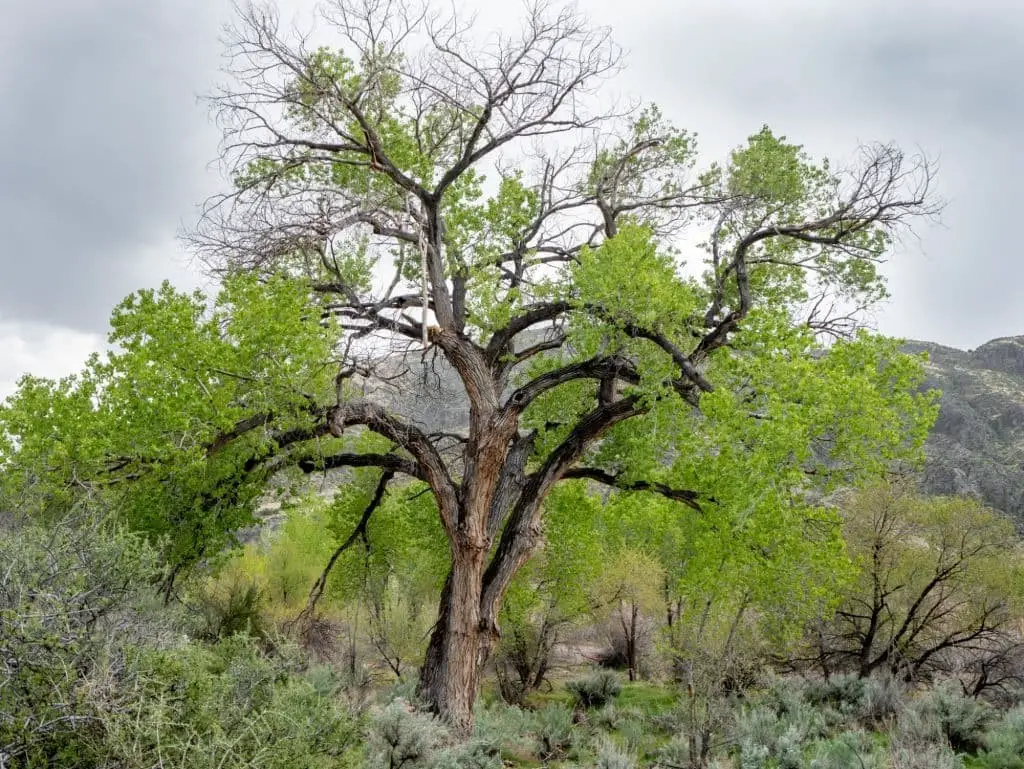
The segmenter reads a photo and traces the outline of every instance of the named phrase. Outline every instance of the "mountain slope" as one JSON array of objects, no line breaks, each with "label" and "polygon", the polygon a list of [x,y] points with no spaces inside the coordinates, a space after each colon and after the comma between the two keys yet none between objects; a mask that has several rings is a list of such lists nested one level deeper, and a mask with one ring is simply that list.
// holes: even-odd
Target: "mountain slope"
[{"label": "mountain slope", "polygon": [[971,495],[1008,514],[1024,527],[1024,336],[995,339],[972,351],[963,351],[927,342],[908,342],[906,349],[913,352],[927,351],[929,355],[927,386],[943,390],[939,417],[926,445],[927,459],[923,480],[924,490],[933,493]]}]

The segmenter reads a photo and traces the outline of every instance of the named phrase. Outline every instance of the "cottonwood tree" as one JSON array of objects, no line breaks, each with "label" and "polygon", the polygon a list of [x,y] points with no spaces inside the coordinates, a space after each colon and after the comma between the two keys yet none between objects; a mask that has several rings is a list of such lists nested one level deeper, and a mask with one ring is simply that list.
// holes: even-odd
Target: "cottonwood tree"
[{"label": "cottonwood tree", "polygon": [[[872,470],[919,445],[933,412],[930,398],[916,394],[921,361],[901,356],[895,344],[859,331],[860,311],[886,295],[879,265],[908,219],[935,213],[929,164],[886,144],[864,147],[845,171],[814,159],[764,127],[723,161],[699,166],[694,135],[672,126],[656,108],[613,109],[602,103],[603,86],[620,68],[620,54],[607,34],[567,7],[534,6],[516,31],[482,36],[464,19],[392,0],[339,0],[324,10],[316,33],[331,44],[321,48],[282,28],[271,7],[244,7],[228,40],[232,81],[211,100],[224,130],[223,160],[233,187],[210,202],[191,238],[205,261],[225,276],[228,294],[209,315],[201,300],[165,289],[129,299],[114,318],[118,351],[72,382],[28,381],[4,417],[5,459],[27,489],[31,456],[41,457],[68,491],[84,483],[126,489],[137,521],[183,538],[189,556],[218,549],[248,514],[269,474],[290,463],[311,471],[351,466],[379,468],[382,490],[411,478],[428,486],[451,561],[421,673],[420,692],[453,726],[468,729],[481,669],[500,634],[498,615],[508,585],[543,540],[545,499],[565,479],[664,496],[684,509],[730,522],[721,532],[798,532],[808,525],[809,490]],[[469,406],[464,430],[438,430],[425,414],[402,408],[395,386],[445,374]],[[105,442],[86,437],[81,425],[102,417]]]}]

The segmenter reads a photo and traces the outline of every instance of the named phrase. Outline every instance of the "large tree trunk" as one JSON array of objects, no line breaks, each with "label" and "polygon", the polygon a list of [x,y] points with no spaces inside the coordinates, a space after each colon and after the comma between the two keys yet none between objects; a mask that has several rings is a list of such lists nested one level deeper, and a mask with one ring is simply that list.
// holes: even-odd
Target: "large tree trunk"
[{"label": "large tree trunk", "polygon": [[461,547],[453,551],[453,566],[442,591],[437,622],[431,635],[421,673],[418,691],[419,696],[459,734],[468,735],[473,725],[473,708],[478,690],[481,670],[490,650],[491,634],[482,628],[480,612],[485,552],[477,548]]}]

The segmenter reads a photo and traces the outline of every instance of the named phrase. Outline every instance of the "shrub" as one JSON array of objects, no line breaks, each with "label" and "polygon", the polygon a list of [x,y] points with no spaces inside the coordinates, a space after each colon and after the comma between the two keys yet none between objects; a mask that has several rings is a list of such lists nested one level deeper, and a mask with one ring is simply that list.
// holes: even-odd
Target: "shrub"
[{"label": "shrub", "polygon": [[601,671],[585,678],[570,682],[566,688],[570,692],[577,707],[588,709],[602,707],[621,693],[622,685],[617,676],[609,671]]},{"label": "shrub", "polygon": [[608,704],[592,713],[588,717],[589,721],[598,729],[611,730],[621,721],[623,717],[619,710],[613,702]]},{"label": "shrub", "polygon": [[502,698],[509,704],[522,706],[527,695],[539,688],[546,679],[560,635],[574,614],[560,599],[559,587],[568,578],[562,573],[554,579],[530,580],[533,571],[552,568],[548,560],[543,557],[518,576],[502,608],[503,636],[494,656],[494,669]]},{"label": "shrub", "polygon": [[471,741],[477,744],[490,755],[499,755],[505,749],[520,755],[528,753],[534,749],[535,744],[530,733],[533,726],[532,715],[514,706],[495,705],[491,707],[477,706],[474,734]]},{"label": "shrub", "polygon": [[680,737],[674,737],[660,747],[656,755],[653,765],[656,769],[674,769],[678,767],[686,767],[691,765],[691,754],[688,740]]},{"label": "shrub", "polygon": [[835,728],[845,727],[852,720],[862,721],[865,726],[874,725],[891,718],[903,708],[905,693],[901,684],[891,676],[860,678],[853,674],[834,675],[828,679],[807,681],[778,678],[770,680],[763,702],[781,715],[797,713],[811,706],[824,726]]},{"label": "shrub", "polygon": [[567,757],[575,746],[575,734],[572,713],[568,708],[554,703],[548,705],[534,714],[534,731],[537,743],[537,754],[544,761],[550,761]]},{"label": "shrub", "polygon": [[763,702],[765,706],[770,708],[781,715],[797,712],[806,706],[808,702],[807,690],[812,684],[798,680],[788,679],[772,676],[768,681],[764,693]]},{"label": "shrub", "polygon": [[356,753],[358,721],[324,690],[322,675],[313,683],[298,673],[291,659],[263,655],[254,639],[236,636],[209,649],[190,644],[176,649],[139,649],[128,652],[121,687],[122,701],[104,715],[106,766],[174,766],[183,769],[203,769],[214,766],[224,769],[245,769],[255,762],[268,769],[285,769],[329,763],[345,763]]},{"label": "shrub", "polygon": [[429,764],[430,769],[503,769],[504,765],[500,756],[500,752],[494,754],[489,747],[474,740],[471,740],[465,744],[453,747],[439,753]]},{"label": "shrub", "polygon": [[436,718],[414,711],[403,700],[395,700],[375,719],[370,734],[371,758],[372,766],[387,769],[429,767],[435,757],[435,752],[449,737],[445,728]]},{"label": "shrub", "polygon": [[389,686],[381,691],[381,704],[387,705],[398,700],[403,700],[407,703],[411,704],[414,708],[426,705],[417,698],[418,683],[414,678],[398,679]]},{"label": "shrub", "polygon": [[103,725],[102,721],[103,699],[112,695],[108,667],[104,660],[110,635],[109,620],[129,610],[138,588],[154,581],[157,575],[151,565],[156,559],[151,550],[138,539],[113,526],[95,511],[79,510],[46,529],[34,523],[0,532],[0,762],[0,766],[10,765],[88,767],[102,753]]},{"label": "shrub", "polygon": [[850,769],[855,766],[864,769],[875,769],[880,763],[873,751],[873,746],[869,737],[864,732],[846,732],[832,739],[820,743],[815,750],[815,756],[810,763],[810,769]]},{"label": "shrub", "polygon": [[911,748],[900,746],[893,747],[890,757],[891,769],[964,769],[964,762],[949,746],[935,745],[930,745]]},{"label": "shrub", "polygon": [[517,707],[506,707],[498,705],[493,707],[478,706],[475,715],[475,729],[469,740],[439,752],[429,765],[431,769],[503,769],[502,751],[507,747],[520,754],[526,753],[535,746],[528,736],[530,724],[528,716]]},{"label": "shrub", "polygon": [[982,769],[1024,769],[1024,707],[1019,707],[1004,714],[1000,721],[996,723],[984,737],[984,749],[980,754],[976,765]]},{"label": "shrub", "polygon": [[891,676],[881,676],[864,679],[858,711],[860,719],[870,723],[877,723],[896,716],[903,709],[905,700],[905,692],[899,681]]},{"label": "shrub", "polygon": [[861,678],[854,674],[842,674],[833,676],[821,681],[808,682],[805,688],[805,698],[813,705],[819,706],[826,705],[831,706],[845,716],[855,715],[860,709],[866,686],[866,679]]},{"label": "shrub", "polygon": [[640,713],[632,717],[621,720],[617,726],[617,731],[622,741],[628,749],[637,754],[645,753],[652,745],[654,738],[650,731],[647,721]]},{"label": "shrub", "polygon": [[767,707],[760,706],[742,709],[737,716],[734,728],[734,743],[739,750],[741,769],[761,769],[770,765],[782,769],[797,769],[801,767],[803,747],[807,742],[820,736],[823,732],[823,725],[820,716],[804,703],[789,713],[780,714]]},{"label": "shrub", "polygon": [[229,581],[212,581],[202,584],[195,593],[190,602],[193,606],[200,620],[195,635],[204,640],[212,642],[243,633],[255,638],[265,638],[267,634],[262,616],[263,600],[259,587],[253,582],[240,579],[233,579]]},{"label": "shrub", "polygon": [[603,740],[598,749],[595,765],[595,769],[636,769],[636,761],[631,755],[618,748],[615,744],[608,740]]},{"label": "shrub", "polygon": [[953,682],[946,682],[925,694],[905,709],[900,719],[901,738],[914,744],[935,744],[948,743],[956,752],[976,752],[982,745],[984,732],[992,717],[992,708],[984,702],[963,695]]}]

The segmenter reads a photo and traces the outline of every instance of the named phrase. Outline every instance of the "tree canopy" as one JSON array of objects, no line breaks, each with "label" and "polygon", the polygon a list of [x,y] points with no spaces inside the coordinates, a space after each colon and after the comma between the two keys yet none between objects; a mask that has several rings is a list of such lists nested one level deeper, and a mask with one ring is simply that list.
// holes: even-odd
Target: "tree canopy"
[{"label": "tree canopy", "polygon": [[[886,296],[880,265],[908,220],[934,213],[930,164],[889,145],[867,145],[848,168],[838,168],[767,128],[758,130],[719,163],[700,160],[695,135],[674,126],[655,106],[611,112],[598,98],[621,59],[608,34],[572,10],[537,5],[519,30],[482,39],[463,18],[381,0],[339,1],[324,12],[322,27],[338,36],[334,46],[314,47],[281,31],[272,8],[244,7],[229,42],[231,84],[211,99],[225,132],[223,159],[233,185],[211,201],[189,239],[224,280],[216,298],[162,288],[134,294],[113,312],[110,354],[94,357],[80,375],[56,382],[27,377],[0,414],[5,494],[30,496],[44,508],[86,493],[108,496],[137,528],[170,541],[168,559],[177,567],[217,553],[251,517],[258,497],[281,471],[375,467],[378,505],[402,481],[422,483],[448,547],[450,570],[424,668],[421,692],[458,727],[468,724],[477,674],[499,632],[498,613],[509,584],[543,539],[545,500],[561,482],[575,479],[667,500],[649,512],[688,521],[679,535],[699,562],[727,553],[736,580],[750,564],[799,545],[823,518],[816,496],[915,454],[934,415],[934,398],[920,392],[921,360],[900,353],[897,343],[861,330],[862,311]],[[439,430],[431,416],[402,409],[402,397],[434,376],[453,384],[469,407],[462,430]]]}]

